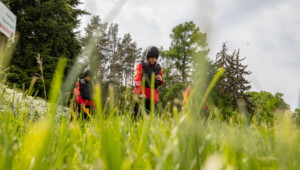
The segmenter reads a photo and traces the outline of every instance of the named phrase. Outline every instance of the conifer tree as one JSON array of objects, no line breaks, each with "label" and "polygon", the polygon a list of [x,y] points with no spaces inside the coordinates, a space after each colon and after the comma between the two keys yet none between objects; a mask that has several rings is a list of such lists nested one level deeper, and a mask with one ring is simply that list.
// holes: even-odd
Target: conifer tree
[{"label": "conifer tree", "polygon": [[248,96],[244,93],[251,88],[250,83],[245,77],[251,74],[251,72],[246,70],[247,69],[247,65],[243,65],[242,62],[246,59],[244,58],[240,59],[240,50],[236,50],[230,55],[228,55],[228,50],[226,44],[227,43],[223,43],[222,49],[218,54],[217,52],[215,64],[219,66],[219,67],[223,67],[225,68],[225,72],[223,76],[219,82],[217,84],[221,94],[223,94],[227,95],[232,102],[232,106],[234,110],[238,108],[238,102],[242,100],[242,101],[246,103],[246,106],[248,110],[248,112],[252,113],[254,111],[250,108],[252,108],[252,104],[248,101]]},{"label": "conifer tree", "polygon": [[108,42],[107,27],[107,23],[102,23],[100,17],[98,16],[93,16],[93,17],[90,22],[85,29],[85,35],[81,40],[82,44],[84,48],[89,48],[85,46],[90,42],[88,41],[95,41],[91,44],[95,46],[94,51],[93,50],[89,59],[88,57],[88,63],[91,68],[95,74],[96,78],[102,81],[104,81],[106,76],[107,76],[108,53],[108,46],[109,40]]},{"label": "conifer tree", "polygon": [[[78,27],[80,22],[77,17],[88,13],[78,8],[80,1],[78,0],[58,0],[54,1],[48,0],[39,1],[21,0],[4,0],[4,2],[17,17],[17,24],[16,29],[19,34],[19,41],[14,54],[10,68],[10,74],[8,74],[8,81],[15,84],[20,88],[24,83],[25,87],[29,87],[31,81],[35,73],[40,73],[36,59],[39,53],[43,63],[43,70],[46,89],[49,89],[50,83],[59,57],[64,56],[68,59],[67,70],[71,67],[74,60],[80,50],[80,45],[76,37],[77,32],[73,31]],[[39,95],[44,96],[42,82],[38,81],[34,88],[39,91]]]},{"label": "conifer tree", "polygon": [[118,24],[112,24],[109,26],[108,33],[108,41],[109,39],[108,48],[109,65],[109,69],[108,78],[109,82],[113,84],[118,84],[117,75],[117,74],[121,69],[119,53],[118,52],[118,48],[120,43],[120,39],[118,36],[118,30],[119,32]]},{"label": "conifer tree", "polygon": [[136,42],[133,42],[133,41],[130,34],[129,33],[124,35],[120,44],[119,45],[119,53],[122,58],[121,57],[122,66],[122,70],[124,77],[124,83],[126,87],[128,83],[128,82],[132,82],[134,72],[135,62],[140,56],[141,54],[141,49],[138,49],[137,46]]}]

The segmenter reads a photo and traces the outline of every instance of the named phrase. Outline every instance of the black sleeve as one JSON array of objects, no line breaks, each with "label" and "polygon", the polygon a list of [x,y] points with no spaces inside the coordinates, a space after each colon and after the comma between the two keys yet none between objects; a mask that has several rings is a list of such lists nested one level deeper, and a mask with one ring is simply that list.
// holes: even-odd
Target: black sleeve
[{"label": "black sleeve", "polygon": [[158,88],[161,83],[161,81],[159,80],[155,80],[155,88]]}]

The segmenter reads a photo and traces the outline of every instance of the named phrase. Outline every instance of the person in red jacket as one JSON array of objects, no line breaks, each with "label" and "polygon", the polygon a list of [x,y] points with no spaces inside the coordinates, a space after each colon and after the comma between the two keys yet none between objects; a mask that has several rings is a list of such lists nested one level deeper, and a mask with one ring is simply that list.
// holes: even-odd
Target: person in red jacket
[{"label": "person in red jacket", "polygon": [[[147,59],[144,63],[144,60],[137,64],[134,79],[135,86],[134,90],[134,94],[139,95],[137,96],[142,97],[144,96],[146,98],[145,103],[145,107],[148,114],[150,110],[151,96],[151,80],[152,74],[155,74],[155,80],[154,85],[155,83],[154,92],[154,96],[155,108],[157,107],[156,106],[159,101],[159,94],[158,87],[162,85],[163,83],[162,73],[160,65],[156,62],[159,56],[159,50],[156,46],[151,46],[147,48],[147,52],[146,55]],[[134,110],[134,117],[137,117],[139,109],[139,105],[137,104],[136,103]],[[145,80],[145,92],[143,93],[142,81],[143,77]]]},{"label": "person in red jacket", "polygon": [[[186,91],[185,92],[184,97],[183,95],[183,100],[182,105],[183,107],[186,103],[186,102],[190,96],[192,88],[191,90],[191,86],[188,86]],[[206,100],[202,107],[203,111],[208,112],[209,110],[208,97],[206,97]]]},{"label": "person in red jacket", "polygon": [[91,71],[87,69],[84,72],[83,78],[76,82],[75,87],[73,93],[75,98],[74,109],[79,114],[76,116],[80,117],[81,115],[82,119],[90,119],[91,117],[91,110],[94,105],[94,103],[92,100],[92,90],[91,79],[92,75]]}]

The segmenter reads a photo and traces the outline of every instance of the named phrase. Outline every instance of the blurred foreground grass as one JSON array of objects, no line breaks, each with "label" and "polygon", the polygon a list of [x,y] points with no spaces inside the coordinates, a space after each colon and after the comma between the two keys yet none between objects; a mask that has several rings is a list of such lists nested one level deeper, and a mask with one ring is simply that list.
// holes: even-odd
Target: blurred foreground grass
[{"label": "blurred foreground grass", "polygon": [[29,114],[41,112],[50,105],[44,101],[40,103],[34,103],[37,107],[33,111],[29,102],[37,102],[28,97],[17,98],[20,93],[11,93],[2,85],[0,96],[1,105],[0,116],[0,169],[200,169],[298,169],[300,165],[300,135],[298,127],[294,124],[289,114],[276,114],[274,126],[263,125],[259,126],[247,123],[247,118],[240,115],[229,123],[217,119],[205,118],[191,114],[191,109],[185,109],[175,117],[165,116],[155,117],[147,116],[134,122],[130,116],[130,111],[126,114],[120,115],[113,113],[105,117],[99,111],[95,116],[94,121],[83,122],[79,121],[70,122],[68,116],[61,116],[55,119],[51,119],[51,115],[34,118]]}]

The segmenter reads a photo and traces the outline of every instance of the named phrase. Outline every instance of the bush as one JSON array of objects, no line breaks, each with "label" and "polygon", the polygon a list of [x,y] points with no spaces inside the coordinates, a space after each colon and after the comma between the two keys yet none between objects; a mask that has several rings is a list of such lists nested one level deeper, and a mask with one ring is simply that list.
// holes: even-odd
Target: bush
[{"label": "bush", "polygon": [[249,95],[249,101],[254,104],[254,108],[253,109],[255,114],[254,117],[254,121],[259,125],[263,122],[268,124],[271,125],[274,123],[274,113],[277,112],[284,112],[284,110],[289,109],[289,105],[284,102],[283,98],[283,94],[277,92],[274,96],[270,93],[265,91],[260,91],[262,92],[247,92],[247,95]]}]

